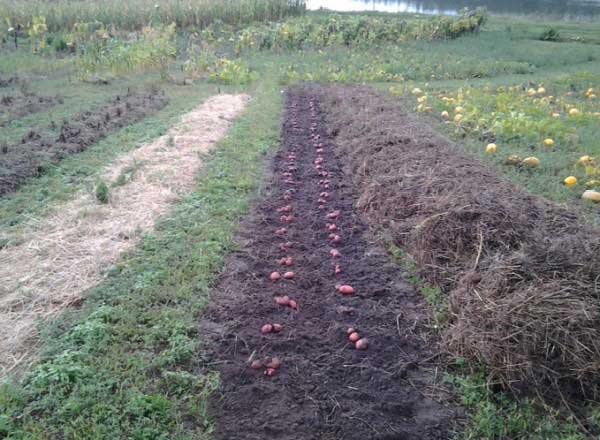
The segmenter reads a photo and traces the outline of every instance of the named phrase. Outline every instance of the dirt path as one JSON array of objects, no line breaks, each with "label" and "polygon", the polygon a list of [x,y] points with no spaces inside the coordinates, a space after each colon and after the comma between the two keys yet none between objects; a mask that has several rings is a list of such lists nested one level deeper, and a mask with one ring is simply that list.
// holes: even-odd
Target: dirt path
[{"label": "dirt path", "polygon": [[[243,224],[239,239],[241,249],[229,259],[224,278],[214,290],[212,307],[201,325],[201,333],[213,339],[205,354],[210,364],[219,369],[222,380],[221,395],[214,399],[212,409],[217,428],[216,437],[229,440],[249,439],[447,439],[457,412],[448,404],[439,403],[443,397],[433,388],[439,378],[433,359],[436,353],[436,341],[427,339],[425,327],[428,323],[420,297],[403,279],[398,267],[390,263],[385,252],[374,244],[368,229],[355,213],[356,195],[326,134],[323,112],[317,94],[307,88],[289,93],[283,132],[283,144],[273,160],[273,176],[264,196]],[[351,326],[369,341],[367,350],[357,350],[346,333]],[[262,325],[275,323],[283,325],[282,331],[261,334]],[[270,273],[294,271],[293,279],[270,280]],[[297,308],[275,303],[281,295],[297,302]],[[351,286],[356,293],[345,296],[336,289],[337,284]],[[282,364],[273,371],[268,369],[276,356]],[[252,369],[252,361],[262,361],[262,368]],[[342,241],[334,244],[330,234],[338,235]],[[337,211],[341,214],[332,220],[325,217]],[[338,259],[330,254],[334,248],[342,255]]]},{"label": "dirt path", "polygon": [[106,182],[119,183],[110,190],[110,203],[106,205],[99,204],[93,194],[83,193],[64,205],[56,215],[45,219],[32,221],[23,228],[8,235],[9,244],[0,250],[0,360],[0,379],[31,353],[35,339],[36,320],[49,317],[69,305],[80,301],[85,290],[97,284],[118,259],[120,254],[136,245],[140,235],[153,229],[155,218],[166,211],[169,206],[191,190],[198,170],[202,164],[202,158],[226,132],[233,120],[244,108],[249,98],[245,95],[219,95],[211,98],[183,117],[181,122],[164,136],[124,156],[105,170],[103,177]]}]

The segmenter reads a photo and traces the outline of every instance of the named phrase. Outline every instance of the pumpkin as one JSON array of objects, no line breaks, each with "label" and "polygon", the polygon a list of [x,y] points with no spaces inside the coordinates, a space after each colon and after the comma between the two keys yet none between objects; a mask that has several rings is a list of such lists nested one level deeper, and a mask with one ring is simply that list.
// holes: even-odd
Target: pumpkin
[{"label": "pumpkin", "polygon": [[573,176],[570,176],[564,179],[564,181],[565,185],[570,187],[576,185],[577,183],[577,178]]},{"label": "pumpkin", "polygon": [[497,148],[496,144],[492,143],[491,143],[486,146],[486,154],[494,154],[497,152]]},{"label": "pumpkin", "polygon": [[517,165],[521,163],[522,162],[522,158],[520,156],[516,155],[509,155],[505,162],[508,165]]},{"label": "pumpkin", "polygon": [[582,199],[591,201],[595,203],[600,203],[600,192],[593,190],[586,190],[582,195]]},{"label": "pumpkin", "polygon": [[527,166],[531,168],[535,168],[539,166],[540,165],[540,161],[538,158],[534,157],[528,157],[524,159],[523,159],[522,163]]}]

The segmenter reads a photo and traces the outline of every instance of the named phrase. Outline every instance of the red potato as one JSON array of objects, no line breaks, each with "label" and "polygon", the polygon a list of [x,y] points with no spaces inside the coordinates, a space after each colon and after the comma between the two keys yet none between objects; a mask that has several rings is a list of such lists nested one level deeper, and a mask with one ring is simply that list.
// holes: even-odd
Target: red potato
[{"label": "red potato", "polygon": [[329,184],[326,184],[324,185],[323,186],[324,189],[329,189],[330,185],[329,187]]},{"label": "red potato", "polygon": [[284,328],[283,325],[275,323],[271,325],[273,326],[273,332],[279,333],[279,332],[283,331]]},{"label": "red potato", "polygon": [[282,216],[281,215],[280,220],[284,222],[289,223],[293,222],[294,218],[294,216],[293,215],[290,215],[286,216]]},{"label": "red potato", "polygon": [[292,179],[288,179],[287,178],[286,183],[291,185],[295,185],[295,181]]},{"label": "red potato", "polygon": [[294,262],[293,258],[289,257],[284,257],[279,260],[279,264],[280,264],[284,266],[292,266]]},{"label": "red potato", "polygon": [[259,370],[263,368],[263,363],[259,360],[255,360],[253,361],[252,361],[251,365],[250,365],[252,369]]},{"label": "red potato", "polygon": [[294,208],[290,205],[286,205],[286,206],[281,207],[277,209],[277,212],[282,213],[288,213],[292,211],[293,209]]},{"label": "red potato", "polygon": [[267,368],[264,373],[265,375],[270,377],[275,375],[276,373],[276,369],[272,368]]},{"label": "red potato", "polygon": [[320,205],[319,204],[318,209],[323,210],[327,207],[324,205]]},{"label": "red potato", "polygon": [[276,281],[280,279],[281,277],[281,275],[277,272],[272,272],[270,275],[270,280],[272,281]]},{"label": "red potato", "polygon": [[277,305],[285,306],[289,306],[290,300],[288,296],[278,296],[274,298]]},{"label": "red potato", "polygon": [[322,198],[319,198],[318,201],[319,204],[326,204],[327,202],[327,200]]},{"label": "red potato", "polygon": [[317,148],[316,153],[319,153],[320,154],[324,152],[324,149],[322,148]]},{"label": "red potato", "polygon": [[297,302],[294,300],[290,300],[288,304],[289,304],[289,307],[295,310],[298,308]]},{"label": "red potato", "polygon": [[282,235],[286,233],[287,233],[287,228],[281,228],[275,231],[275,235]]},{"label": "red potato", "polygon": [[339,212],[341,211],[337,210],[327,214],[326,217],[326,218],[331,219],[335,219],[339,217],[341,213]]},{"label": "red potato", "polygon": [[367,350],[368,346],[368,341],[366,338],[362,338],[355,342],[355,348],[358,350]]},{"label": "red potato", "polygon": [[341,285],[338,290],[344,295],[351,295],[355,293],[355,291],[353,287],[348,285]]},{"label": "red potato", "polygon": [[333,232],[338,230],[338,226],[337,228],[336,224],[327,224],[327,228],[328,230]]},{"label": "red potato", "polygon": [[286,252],[292,247],[292,243],[291,242],[287,242],[285,243],[280,243],[279,245],[279,249],[285,252]]},{"label": "red potato", "polygon": [[340,243],[342,242],[342,238],[338,235],[334,235],[331,239],[334,243]]},{"label": "red potato", "polygon": [[280,368],[281,364],[280,358],[274,357],[265,365],[269,368],[277,369]]},{"label": "red potato", "polygon": [[283,275],[285,279],[293,279],[295,276],[294,272],[290,271],[287,272]]},{"label": "red potato", "polygon": [[342,273],[343,271],[340,265],[336,265],[335,268],[335,274],[337,275]]},{"label": "red potato", "polygon": [[355,329],[351,327],[347,329],[347,334],[349,335],[355,332]]},{"label": "red potato", "polygon": [[285,194],[283,197],[283,198],[285,201],[289,201],[291,200],[291,196],[289,194]]},{"label": "red potato", "polygon": [[349,340],[352,342],[357,342],[360,338],[360,337],[359,333],[355,332],[354,332],[349,335]]},{"label": "red potato", "polygon": [[320,197],[325,198],[331,197],[329,196],[331,195],[327,192],[321,192],[320,195]]},{"label": "red potato", "polygon": [[330,252],[330,255],[334,258],[339,258],[341,257],[341,253],[336,249],[332,249]]},{"label": "red potato", "polygon": [[267,334],[273,331],[273,325],[269,324],[266,324],[261,327],[261,333],[263,334]]},{"label": "red potato", "polygon": [[320,171],[322,168],[322,166],[321,165],[317,165],[316,164],[315,169]]}]

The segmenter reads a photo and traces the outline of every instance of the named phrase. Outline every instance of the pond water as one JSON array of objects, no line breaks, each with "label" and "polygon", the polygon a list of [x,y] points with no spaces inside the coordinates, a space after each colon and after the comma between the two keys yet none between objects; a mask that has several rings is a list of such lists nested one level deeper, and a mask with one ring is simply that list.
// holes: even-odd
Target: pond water
[{"label": "pond water", "polygon": [[456,15],[464,7],[474,8],[480,6],[486,7],[491,13],[502,14],[535,15],[551,18],[593,21],[600,20],[600,0],[433,0],[411,1],[387,0],[307,0],[307,8],[313,10],[324,8],[340,11],[366,11],[401,12],[414,12],[428,14],[441,14]]}]

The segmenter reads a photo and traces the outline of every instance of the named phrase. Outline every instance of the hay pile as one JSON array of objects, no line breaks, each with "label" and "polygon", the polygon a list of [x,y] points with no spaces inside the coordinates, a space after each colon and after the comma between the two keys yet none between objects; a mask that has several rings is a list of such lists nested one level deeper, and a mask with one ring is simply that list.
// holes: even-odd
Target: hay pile
[{"label": "hay pile", "polygon": [[543,393],[548,389],[582,393],[592,398],[598,390],[600,367],[600,232],[585,225],[578,215],[530,193],[500,178],[489,168],[460,150],[424,124],[413,121],[399,105],[366,88],[333,87],[326,95],[330,125],[347,169],[362,192],[359,208],[373,225],[385,227],[393,233],[394,239],[416,259],[426,279],[443,287],[449,296],[450,321],[443,334],[444,346],[454,355],[464,357],[474,365],[485,365],[491,379],[510,387],[533,390]]}]

